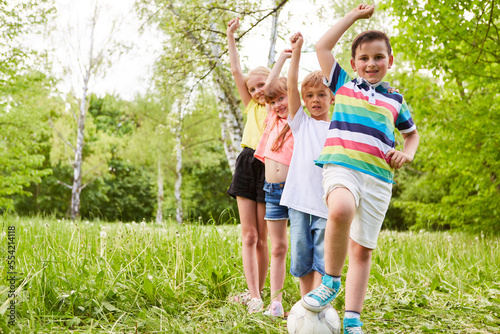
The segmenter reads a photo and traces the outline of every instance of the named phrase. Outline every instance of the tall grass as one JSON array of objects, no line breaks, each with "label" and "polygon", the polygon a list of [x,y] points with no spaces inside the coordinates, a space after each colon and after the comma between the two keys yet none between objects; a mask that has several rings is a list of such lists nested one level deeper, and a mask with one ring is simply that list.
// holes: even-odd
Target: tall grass
[{"label": "tall grass", "polygon": [[[267,318],[260,314],[248,315],[244,307],[227,302],[229,296],[245,289],[241,260],[240,229],[238,225],[206,226],[195,223],[180,226],[170,221],[161,226],[151,223],[111,224],[99,222],[75,222],[40,218],[26,219],[4,217],[3,232],[11,225],[16,226],[16,268],[18,272],[17,315],[15,326],[7,326],[8,284],[5,280],[7,269],[5,261],[1,262],[0,300],[1,328],[18,333],[136,333],[285,333],[285,322]],[[363,317],[367,330],[372,333],[412,333],[435,332],[460,333],[494,333],[500,331],[500,245],[497,237],[442,233],[406,233],[382,232],[373,260],[372,273]],[[287,311],[300,297],[297,281],[288,274],[285,281],[284,306]],[[341,316],[344,296],[342,292],[334,303]],[[7,236],[1,233],[0,245],[5,248]],[[269,284],[264,290],[265,302],[269,302]]]}]

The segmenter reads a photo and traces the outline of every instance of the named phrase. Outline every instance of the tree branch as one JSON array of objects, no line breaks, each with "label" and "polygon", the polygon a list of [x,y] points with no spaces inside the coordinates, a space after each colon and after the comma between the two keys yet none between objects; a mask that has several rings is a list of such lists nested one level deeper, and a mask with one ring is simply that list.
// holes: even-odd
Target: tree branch
[{"label": "tree branch", "polygon": [[63,137],[63,136],[55,127],[53,123],[53,121],[51,117],[49,115],[49,119],[48,121],[49,125],[56,133],[66,145],[70,147],[73,151],[74,152],[76,151],[75,147],[67,140]]},{"label": "tree branch", "polygon": [[82,174],[82,178],[88,173],[96,169],[105,163],[102,162],[97,165],[88,170],[83,173]]},{"label": "tree branch", "polygon": [[66,187],[70,189],[72,189],[72,186],[65,183],[59,180],[57,180],[57,183]]},{"label": "tree branch", "polygon": [[484,49],[484,45],[488,36],[491,24],[492,24],[494,7],[495,3],[495,0],[492,0],[491,3],[492,7],[491,9],[489,21],[488,26],[486,31],[485,36],[482,43],[482,48],[481,46],[480,52],[476,60],[476,64],[479,60],[479,59],[481,56]]}]

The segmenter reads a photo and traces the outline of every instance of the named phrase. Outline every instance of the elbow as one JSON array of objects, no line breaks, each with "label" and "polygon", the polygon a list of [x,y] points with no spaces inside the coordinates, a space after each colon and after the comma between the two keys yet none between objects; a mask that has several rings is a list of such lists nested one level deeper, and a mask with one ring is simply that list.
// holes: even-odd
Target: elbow
[{"label": "elbow", "polygon": [[233,78],[237,78],[239,76],[243,76],[243,75],[240,69],[238,68],[231,68],[231,73],[233,77]]},{"label": "elbow", "polygon": [[324,51],[325,50],[329,51],[322,42],[320,39],[315,45],[316,52],[320,51]]}]

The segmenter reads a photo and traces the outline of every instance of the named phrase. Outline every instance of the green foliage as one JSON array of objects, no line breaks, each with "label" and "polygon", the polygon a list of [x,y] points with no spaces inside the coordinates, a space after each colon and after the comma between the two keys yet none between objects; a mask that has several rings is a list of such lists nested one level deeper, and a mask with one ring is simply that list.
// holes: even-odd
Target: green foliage
[{"label": "green foliage", "polygon": [[424,68],[432,71],[434,76],[444,76],[445,80],[469,81],[472,77],[476,81],[475,86],[487,84],[493,79],[499,80],[498,73],[500,58],[498,27],[500,23],[500,4],[493,1],[470,0],[427,0],[419,2],[415,1],[382,2],[381,8],[389,11],[397,20],[396,26],[398,30],[395,46],[395,52],[402,52],[409,61],[418,69]]},{"label": "green foliage", "polygon": [[144,219],[149,220],[155,215],[156,197],[155,190],[153,186],[154,182],[148,172],[142,168],[136,166],[129,162],[117,159],[113,159],[109,163],[110,176],[103,180],[103,187],[105,191],[103,195],[93,198],[88,197],[99,192],[89,190],[84,193],[85,197],[82,197],[82,212],[85,217],[92,218],[97,217],[104,220],[121,221],[140,221]]},{"label": "green foliage", "polygon": [[0,2],[0,22],[2,22],[2,27],[0,30],[0,91],[9,87],[11,79],[23,74],[30,67],[25,61],[30,57],[31,62],[37,61],[36,52],[28,48],[26,44],[21,42],[28,34],[37,32],[47,21],[55,11],[53,0],[40,0],[36,1],[30,0],[21,0],[14,2],[4,0]]},{"label": "green foliage", "polygon": [[29,196],[19,196],[15,197],[15,212],[19,215],[36,215],[41,213],[46,214],[51,214],[59,217],[63,217],[69,213],[71,197],[71,190],[58,183],[58,180],[69,180],[72,178],[73,170],[70,166],[59,164],[51,168],[52,173],[42,179],[40,183],[33,183],[24,189],[32,194]]},{"label": "green foliage", "polygon": [[[393,39],[393,47],[397,55],[396,67],[401,68],[393,75],[393,86],[400,88],[412,110],[421,138],[419,149],[414,164],[401,173],[392,206],[404,219],[398,224],[416,229],[442,229],[455,228],[497,231],[497,218],[500,205],[500,166],[498,162],[500,157],[498,122],[500,111],[498,91],[500,87],[497,75],[500,62],[497,28],[499,20],[500,5],[493,2],[473,1],[440,1],[388,3],[381,5],[396,18],[397,35]],[[428,73],[432,73],[433,79],[428,77]]]},{"label": "green foliage", "polygon": [[228,209],[232,212],[237,212],[237,205],[235,200],[226,193],[228,187],[232,180],[232,175],[226,160],[220,143],[214,144],[210,147],[205,145],[203,155],[203,161],[193,162],[186,164],[183,171],[184,187],[184,198],[189,199],[186,206],[189,219],[194,220],[201,216],[201,221],[206,221],[213,217],[215,223],[226,223],[226,221],[220,221],[218,217]]},{"label": "green foliage", "polygon": [[129,110],[133,108],[132,104],[122,100],[115,96],[111,95],[105,95],[104,97],[100,98],[93,94],[89,98],[89,107],[88,112],[92,115],[96,130],[112,135],[122,137],[132,132],[136,126],[137,121],[134,118],[133,110]]},{"label": "green foliage", "polygon": [[11,78],[9,87],[4,89],[0,92],[5,102],[0,105],[0,208],[12,208],[13,200],[9,197],[15,194],[30,195],[22,188],[33,182],[40,182],[41,177],[49,174],[50,170],[46,168],[41,168],[48,148],[49,128],[47,122],[49,114],[53,108],[57,108],[56,99],[51,96],[53,82],[44,75],[38,72],[30,72],[25,75]]},{"label": "green foliage", "polygon": [[201,0],[175,1],[156,0],[152,1],[140,1],[139,6],[141,13],[150,20],[157,23],[159,28],[166,33],[169,37],[166,41],[165,47],[166,51],[157,64],[159,69],[158,78],[173,85],[184,86],[186,78],[193,77],[200,78],[206,76],[213,68],[218,59],[214,59],[214,54],[211,50],[218,49],[222,53],[226,42],[226,26],[228,21],[236,16],[244,20],[257,20],[251,15],[261,11],[262,1],[232,0],[222,2]]},{"label": "green foliage", "polygon": [[[81,205],[81,219],[101,219],[111,221],[140,221],[144,219],[149,220],[153,217],[156,204],[155,190],[150,176],[147,171],[123,160],[113,159],[109,163],[110,174],[105,176],[97,178],[86,187],[86,191],[82,192]],[[71,190],[58,184],[58,180],[65,179],[71,179],[73,171],[71,167],[60,164],[52,168],[53,174],[46,177],[38,184],[33,184],[25,190],[30,191],[33,195],[29,197],[16,197],[16,212],[21,215],[30,215],[42,213],[47,214],[52,214],[58,217],[68,216],[71,197]]]},{"label": "green foliage", "polygon": [[189,218],[194,219],[201,217],[203,222],[212,217],[219,223],[219,215],[228,209],[236,212],[236,201],[226,193],[232,179],[232,175],[230,171],[220,137],[220,121],[217,115],[217,104],[213,95],[208,94],[207,90],[202,90],[194,102],[193,110],[183,118],[182,130],[183,134],[183,181],[182,194],[184,201],[184,206]]}]

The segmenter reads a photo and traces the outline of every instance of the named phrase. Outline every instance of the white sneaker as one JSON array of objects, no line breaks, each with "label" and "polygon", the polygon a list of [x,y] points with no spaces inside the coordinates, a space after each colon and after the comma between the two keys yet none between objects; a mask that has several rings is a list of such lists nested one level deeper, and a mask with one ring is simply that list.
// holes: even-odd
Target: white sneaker
[{"label": "white sneaker", "polygon": [[280,317],[284,317],[284,310],[281,302],[277,301],[272,301],[268,308],[263,314],[267,316]]},{"label": "white sneaker", "polygon": [[247,309],[250,314],[260,312],[263,310],[264,304],[262,300],[263,299],[253,298],[248,302],[247,307]]}]

